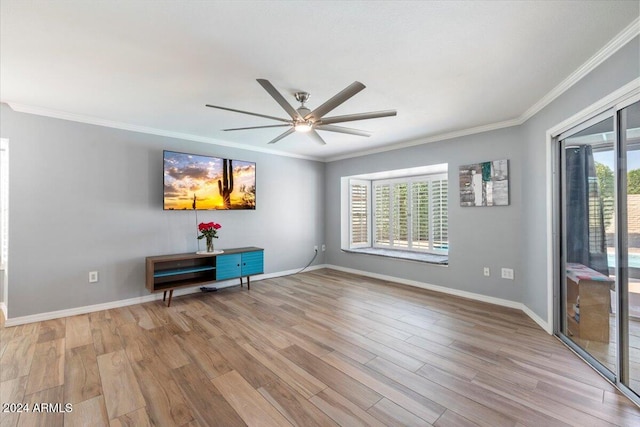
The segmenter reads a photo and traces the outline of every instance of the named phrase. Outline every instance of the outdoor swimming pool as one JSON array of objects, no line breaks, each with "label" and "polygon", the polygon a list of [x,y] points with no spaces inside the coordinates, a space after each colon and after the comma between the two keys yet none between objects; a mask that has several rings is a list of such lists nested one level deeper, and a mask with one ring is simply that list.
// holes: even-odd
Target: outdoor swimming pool
[{"label": "outdoor swimming pool", "polygon": [[[634,268],[639,268],[640,270],[640,253],[630,253],[628,256],[629,263],[629,267]],[[610,268],[615,267],[615,258],[613,253],[608,253],[608,264]]]}]

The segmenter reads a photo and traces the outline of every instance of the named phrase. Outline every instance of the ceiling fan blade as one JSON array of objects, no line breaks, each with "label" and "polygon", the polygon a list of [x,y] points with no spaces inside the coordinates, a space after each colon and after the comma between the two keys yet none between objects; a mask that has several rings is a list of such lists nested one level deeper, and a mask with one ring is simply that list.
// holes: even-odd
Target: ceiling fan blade
[{"label": "ceiling fan blade", "polygon": [[247,130],[256,129],[271,128],[280,127],[293,126],[290,124],[279,124],[277,125],[258,126],[248,127],[237,128],[221,129],[224,131],[228,131]]},{"label": "ceiling fan blade", "polygon": [[292,128],[283,133],[274,139],[267,143],[269,144],[273,144],[289,135],[294,132],[295,132],[295,130],[292,126]]},{"label": "ceiling fan blade", "polygon": [[365,88],[365,85],[356,81],[318,107],[303,118],[306,120],[312,118],[315,120],[322,118],[325,114],[334,109]]},{"label": "ceiling fan blade", "polygon": [[207,104],[206,105],[207,107],[219,109],[234,112],[251,115],[254,116],[276,120],[284,122],[290,122],[290,120],[276,117],[272,116],[255,113],[224,107]]},{"label": "ceiling fan blade", "polygon": [[321,119],[318,123],[323,125],[352,121],[362,120],[385,117],[396,116],[398,111],[394,110],[384,110],[375,112],[361,113],[339,116],[329,117]]},{"label": "ceiling fan blade", "polygon": [[317,142],[323,145],[326,145],[326,143],[320,135],[313,129],[311,129],[307,134],[313,139]]},{"label": "ceiling fan blade", "polygon": [[330,125],[316,125],[315,129],[324,131],[328,131],[349,134],[361,136],[368,137],[372,134],[367,132],[355,129],[338,126]]},{"label": "ceiling fan blade", "polygon": [[258,82],[289,115],[292,119],[297,120],[301,120],[302,118],[295,108],[294,109],[268,80],[264,79],[257,79]]}]

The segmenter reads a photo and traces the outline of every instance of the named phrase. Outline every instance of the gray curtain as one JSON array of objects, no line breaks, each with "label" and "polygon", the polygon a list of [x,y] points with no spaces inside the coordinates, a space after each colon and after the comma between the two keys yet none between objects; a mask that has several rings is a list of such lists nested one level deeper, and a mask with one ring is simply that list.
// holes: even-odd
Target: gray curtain
[{"label": "gray curtain", "polygon": [[609,275],[606,247],[606,241],[602,200],[598,186],[592,147],[588,145],[582,145],[565,149],[566,159],[566,210],[565,215],[567,227],[567,262],[580,263],[607,276]]}]

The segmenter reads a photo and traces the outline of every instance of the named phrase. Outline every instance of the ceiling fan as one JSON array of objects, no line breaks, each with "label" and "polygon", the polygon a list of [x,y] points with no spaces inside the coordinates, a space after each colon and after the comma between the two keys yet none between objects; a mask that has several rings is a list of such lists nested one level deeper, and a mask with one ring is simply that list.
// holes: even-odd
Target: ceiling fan
[{"label": "ceiling fan", "polygon": [[209,107],[266,118],[283,122],[283,124],[226,129],[222,131],[231,131],[283,127],[290,128],[268,143],[272,144],[295,132],[304,132],[321,144],[327,144],[317,132],[319,130],[335,132],[368,137],[369,133],[361,130],[333,125],[337,123],[393,116],[397,114],[396,110],[388,110],[329,117],[324,116],[365,88],[364,84],[356,81],[312,111],[304,105],[309,98],[310,94],[306,92],[298,92],[294,94],[296,100],[302,104],[295,110],[267,79],[257,79],[258,83],[264,88],[285,111],[291,118],[286,119],[224,107],[206,104]]}]

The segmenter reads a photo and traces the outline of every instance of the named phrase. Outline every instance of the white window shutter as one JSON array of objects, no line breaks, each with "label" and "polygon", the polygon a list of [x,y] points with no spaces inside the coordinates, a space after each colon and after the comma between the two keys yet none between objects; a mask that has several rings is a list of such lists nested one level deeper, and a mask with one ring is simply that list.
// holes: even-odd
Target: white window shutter
[{"label": "white window shutter", "polygon": [[412,203],[411,210],[411,217],[412,223],[411,229],[412,233],[411,248],[417,250],[427,250],[431,249],[430,245],[429,230],[430,223],[429,200],[429,181],[420,181],[412,183],[411,198]]},{"label": "white window shutter", "polygon": [[371,245],[370,240],[371,221],[370,208],[370,181],[351,180],[350,185],[350,247],[356,248],[359,247],[366,247]]},{"label": "white window shutter", "polygon": [[444,179],[442,180],[435,180],[431,182],[432,195],[431,199],[432,215],[431,213],[432,223],[432,250],[437,251],[448,251],[448,181]]},{"label": "white window shutter", "polygon": [[391,186],[388,184],[374,184],[374,217],[375,223],[374,242],[374,246],[389,247],[391,244]]}]

